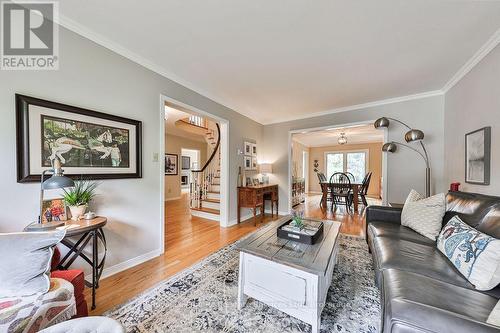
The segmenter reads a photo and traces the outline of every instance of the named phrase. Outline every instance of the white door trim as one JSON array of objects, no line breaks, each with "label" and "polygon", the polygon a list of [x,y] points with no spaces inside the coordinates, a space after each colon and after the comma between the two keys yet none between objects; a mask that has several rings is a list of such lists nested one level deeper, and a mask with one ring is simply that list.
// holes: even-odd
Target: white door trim
[{"label": "white door trim", "polygon": [[220,117],[199,109],[191,105],[182,102],[162,94],[160,94],[160,154],[159,158],[160,162],[160,184],[161,188],[160,201],[162,218],[160,224],[161,248],[163,254],[165,249],[165,207],[164,203],[165,189],[164,165],[165,143],[165,104],[172,104],[187,110],[191,113],[215,120],[219,123],[221,132],[221,158],[220,193],[220,226],[225,227],[229,226],[229,150],[229,121]]},{"label": "white door trim", "polygon": [[[288,131],[288,184],[287,188],[288,200],[288,211],[291,212],[292,210],[292,200],[291,196],[292,180],[292,135],[306,131],[316,131],[334,128],[340,128],[350,126],[369,124],[373,124],[375,120],[366,120],[362,121],[349,123],[337,124],[326,126],[307,128],[296,129]],[[388,194],[387,171],[387,161],[386,154],[382,154],[382,173],[383,177],[382,188],[382,192],[383,194],[382,199],[383,205],[387,203]],[[387,142],[388,138],[388,132],[386,128],[382,130],[384,130],[384,142]]]}]

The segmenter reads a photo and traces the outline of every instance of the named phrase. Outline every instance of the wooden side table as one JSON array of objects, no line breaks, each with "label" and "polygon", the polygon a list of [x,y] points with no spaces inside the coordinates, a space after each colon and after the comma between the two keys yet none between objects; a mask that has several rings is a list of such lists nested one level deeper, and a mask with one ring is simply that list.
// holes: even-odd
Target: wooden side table
[{"label": "wooden side table", "polygon": [[276,202],[276,211],[278,216],[278,185],[273,184],[271,185],[263,185],[243,187],[238,187],[238,213],[237,211],[239,224],[241,217],[241,208],[252,208],[254,217],[255,225],[257,224],[256,218],[256,214],[257,208],[260,208],[261,216],[261,221],[263,221],[264,215],[264,198],[271,200],[271,211],[273,216],[274,206]]}]

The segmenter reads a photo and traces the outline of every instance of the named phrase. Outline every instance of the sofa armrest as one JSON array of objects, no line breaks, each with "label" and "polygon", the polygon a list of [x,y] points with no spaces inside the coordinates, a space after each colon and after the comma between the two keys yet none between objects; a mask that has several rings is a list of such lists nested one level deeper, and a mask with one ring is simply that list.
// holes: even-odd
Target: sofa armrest
[{"label": "sofa armrest", "polygon": [[397,224],[401,224],[401,216],[402,208],[398,208],[385,206],[368,206],[366,210],[366,224],[367,226],[370,222],[377,221],[389,222]]}]

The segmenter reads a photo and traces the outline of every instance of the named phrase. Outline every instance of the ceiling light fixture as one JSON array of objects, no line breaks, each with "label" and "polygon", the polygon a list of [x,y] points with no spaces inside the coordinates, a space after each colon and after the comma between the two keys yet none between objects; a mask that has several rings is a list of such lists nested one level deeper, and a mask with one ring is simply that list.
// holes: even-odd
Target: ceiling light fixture
[{"label": "ceiling light fixture", "polygon": [[347,137],[346,137],[344,132],[342,132],[341,131],[340,136],[338,139],[338,144],[343,145],[347,143]]}]

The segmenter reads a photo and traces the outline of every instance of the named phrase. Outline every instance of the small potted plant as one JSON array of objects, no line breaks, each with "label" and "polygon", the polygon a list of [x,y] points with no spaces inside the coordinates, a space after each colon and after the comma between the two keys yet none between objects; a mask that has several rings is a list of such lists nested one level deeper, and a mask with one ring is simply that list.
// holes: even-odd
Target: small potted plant
[{"label": "small potted plant", "polygon": [[95,198],[96,194],[96,189],[99,183],[88,180],[81,180],[75,182],[75,186],[69,189],[63,189],[64,193],[63,198],[66,204],[69,208],[72,216],[71,219],[77,221],[85,212],[87,208],[89,203]]}]

